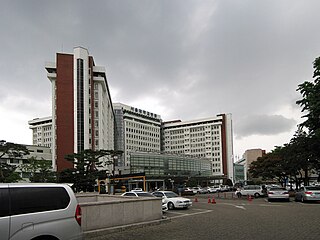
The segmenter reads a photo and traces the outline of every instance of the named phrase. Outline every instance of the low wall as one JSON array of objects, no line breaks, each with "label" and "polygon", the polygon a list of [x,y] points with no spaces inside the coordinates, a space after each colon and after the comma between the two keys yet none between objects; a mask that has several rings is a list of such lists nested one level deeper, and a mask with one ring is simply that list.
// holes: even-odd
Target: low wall
[{"label": "low wall", "polygon": [[138,223],[153,221],[162,219],[162,212],[161,199],[157,198],[145,198],[125,197],[110,195],[88,194],[84,194],[82,195],[77,195],[77,198],[82,210],[82,228],[86,236],[87,235],[99,235],[99,233],[103,234],[103,230],[114,227],[118,227],[133,224],[140,224]]}]

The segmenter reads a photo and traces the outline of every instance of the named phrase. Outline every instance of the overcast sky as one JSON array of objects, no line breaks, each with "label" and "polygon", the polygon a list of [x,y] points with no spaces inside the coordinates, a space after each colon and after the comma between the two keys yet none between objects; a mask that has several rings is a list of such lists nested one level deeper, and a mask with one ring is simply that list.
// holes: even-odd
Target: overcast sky
[{"label": "overcast sky", "polygon": [[301,118],[301,108],[294,103],[302,97],[296,90],[298,85],[306,80],[312,80],[313,71],[312,64],[315,58],[320,56],[320,23],[319,18],[320,0],[208,0],[117,0],[89,1],[1,0],[0,5],[0,45],[1,49],[0,62],[0,139],[17,143],[32,144],[32,133],[28,126],[28,121],[38,117],[51,116],[51,82],[46,78],[45,62],[55,62],[56,52],[72,53],[75,46],[85,47],[94,58],[96,65],[106,67],[108,82],[113,102],[119,102],[159,114],[164,121],[178,119],[184,121],[217,116],[221,113],[231,113],[233,118],[234,150],[235,158],[241,157],[246,149],[259,148],[269,151],[290,141]]}]

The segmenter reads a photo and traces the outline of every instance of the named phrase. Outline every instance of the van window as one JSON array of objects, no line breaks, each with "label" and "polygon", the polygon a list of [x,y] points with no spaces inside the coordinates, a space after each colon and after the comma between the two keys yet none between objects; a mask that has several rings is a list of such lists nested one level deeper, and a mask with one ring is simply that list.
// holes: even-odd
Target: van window
[{"label": "van window", "polygon": [[70,198],[67,192],[64,188],[58,187],[21,187],[17,188],[10,188],[11,204],[11,214],[14,215],[30,213],[36,212],[40,212],[54,210],[63,209],[67,207],[70,201]]},{"label": "van window", "polygon": [[8,189],[6,188],[0,188],[0,217],[4,217],[9,216],[9,204]]}]

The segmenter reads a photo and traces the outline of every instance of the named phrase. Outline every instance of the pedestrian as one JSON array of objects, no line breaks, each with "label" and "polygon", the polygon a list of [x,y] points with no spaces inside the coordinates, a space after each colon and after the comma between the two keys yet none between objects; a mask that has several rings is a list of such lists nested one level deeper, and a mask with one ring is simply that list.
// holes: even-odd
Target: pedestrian
[{"label": "pedestrian", "polygon": [[241,199],[241,189],[238,187],[235,193],[239,199],[240,197]]}]

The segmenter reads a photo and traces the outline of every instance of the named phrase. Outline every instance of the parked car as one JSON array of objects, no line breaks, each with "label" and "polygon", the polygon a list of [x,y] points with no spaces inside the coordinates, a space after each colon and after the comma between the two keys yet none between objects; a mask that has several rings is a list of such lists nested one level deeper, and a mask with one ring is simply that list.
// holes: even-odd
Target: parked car
[{"label": "parked car", "polygon": [[192,188],[195,193],[199,194],[203,193],[203,191],[201,187],[194,187]]},{"label": "parked car", "polygon": [[126,192],[121,195],[121,196],[130,197],[154,197],[151,193],[147,192],[139,191],[128,191],[130,192]]},{"label": "parked car", "polygon": [[223,192],[228,192],[229,190],[229,186],[225,185],[221,185],[220,187],[220,191]]},{"label": "parked car", "polygon": [[153,192],[152,194],[157,197],[161,197],[165,202],[166,203],[169,210],[171,210],[175,208],[187,208],[193,205],[191,200],[187,198],[181,197],[177,194],[171,191],[155,191],[157,192]]},{"label": "parked car", "polygon": [[290,201],[290,198],[289,193],[287,189],[282,187],[272,187],[268,189],[267,193],[268,201],[275,200],[283,200]]},{"label": "parked car", "polygon": [[221,192],[221,187],[219,185],[216,185],[211,187],[213,190],[213,191],[217,192]]},{"label": "parked car", "polygon": [[205,190],[205,193],[214,193],[214,190],[210,187],[209,186],[207,187],[202,188]]},{"label": "parked car", "polygon": [[264,190],[261,185],[247,185],[242,188],[236,193],[240,196],[254,196],[256,198],[260,197],[265,195]]},{"label": "parked car", "polygon": [[295,197],[295,201],[299,201],[303,202],[310,201],[320,201],[320,186],[305,186],[303,187],[302,187],[296,192]]},{"label": "parked car", "polygon": [[[151,193],[142,191],[138,191],[132,190],[133,191],[126,192],[121,195],[121,196],[126,197],[150,197],[155,198],[155,196]],[[163,198],[162,200],[162,211],[164,212],[168,210],[166,201]]]},{"label": "parked car", "polygon": [[216,193],[217,191],[217,189],[213,187],[209,187],[207,189],[209,194],[210,193]]},{"label": "parked car", "polygon": [[64,240],[75,239],[83,239],[83,234],[81,228],[81,209],[71,188],[65,184],[34,184],[18,183],[19,184],[6,183],[8,184],[0,183],[0,227],[1,239],[8,240],[54,239]]},{"label": "parked car", "polygon": [[195,195],[197,192],[193,189],[189,187],[185,188],[182,190],[182,195]]}]

